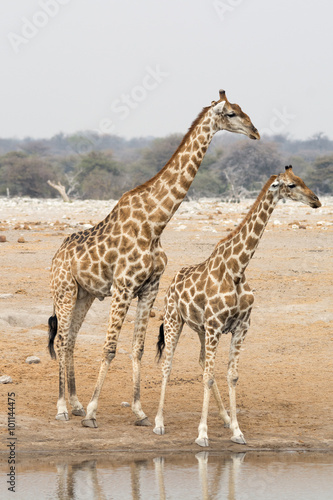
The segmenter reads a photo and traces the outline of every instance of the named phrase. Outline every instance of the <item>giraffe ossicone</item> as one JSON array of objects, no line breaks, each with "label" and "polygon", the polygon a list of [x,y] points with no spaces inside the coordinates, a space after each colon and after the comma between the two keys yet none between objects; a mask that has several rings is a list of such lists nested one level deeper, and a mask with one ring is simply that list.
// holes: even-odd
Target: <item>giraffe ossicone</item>
[{"label": "giraffe ossicone", "polygon": [[[271,177],[266,183],[252,207],[244,219],[232,233],[218,243],[208,259],[197,265],[182,268],[175,276],[166,294],[165,303],[164,322],[161,326],[157,347],[158,357],[161,358],[165,348],[162,370],[162,383],[159,407],[156,415],[154,433],[161,435],[165,433],[163,411],[166,389],[171,370],[173,356],[182,330],[185,323],[198,333],[201,346],[199,362],[203,370],[204,397],[201,418],[198,430],[198,438],[194,441],[201,447],[209,446],[207,421],[210,393],[212,389],[221,416],[226,427],[230,427],[232,434],[231,441],[241,444],[247,444],[239,426],[236,413],[236,384],[238,380],[238,365],[240,350],[250,324],[250,316],[254,300],[254,296],[246,280],[245,271],[259,243],[271,214],[280,199],[289,199],[306,204],[314,209],[322,206],[318,198],[292,170],[292,166],[287,166],[284,173]],[[225,409],[214,378],[214,366],[216,352],[221,334],[232,333],[227,376],[230,404],[230,417]]]},{"label": "giraffe ossicone", "polygon": [[239,105],[230,103],[223,90],[218,101],[202,110],[184,137],[180,145],[169,161],[152,179],[124,194],[109,215],[102,221],[93,227],[74,234],[65,239],[53,258],[51,272],[51,287],[53,295],[54,313],[49,322],[49,348],[51,356],[59,358],[59,396],[57,404],[57,419],[68,420],[65,392],[66,378],[73,415],[84,415],[83,406],[77,398],[73,355],[76,338],[82,323],[95,298],[102,300],[106,297],[111,297],[109,321],[98,378],[85,418],[81,423],[87,427],[97,427],[96,414],[99,396],[110,364],[116,353],[118,337],[131,301],[138,297],[132,352],[133,376],[133,399],[132,408],[139,424],[146,425],[148,421],[140,403],[140,367],[149,315],[157,294],[160,278],[164,271],[167,259],[160,242],[161,233],[185,197],[216,131],[223,130],[247,135],[250,139],[260,139],[259,133]]}]

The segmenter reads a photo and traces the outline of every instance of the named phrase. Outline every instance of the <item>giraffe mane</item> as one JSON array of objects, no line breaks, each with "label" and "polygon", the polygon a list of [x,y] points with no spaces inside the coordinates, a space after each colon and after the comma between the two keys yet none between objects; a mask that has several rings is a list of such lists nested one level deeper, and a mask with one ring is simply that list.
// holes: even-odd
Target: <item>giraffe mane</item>
[{"label": "giraffe mane", "polygon": [[253,204],[249,211],[237,227],[230,233],[224,238],[219,241],[216,246],[215,249],[221,244],[226,242],[230,240],[238,233],[239,233],[244,226],[248,221],[252,215],[253,213],[257,208],[260,202],[263,198],[271,185],[278,176],[276,175],[272,175],[267,181],[260,192],[256,200]]}]

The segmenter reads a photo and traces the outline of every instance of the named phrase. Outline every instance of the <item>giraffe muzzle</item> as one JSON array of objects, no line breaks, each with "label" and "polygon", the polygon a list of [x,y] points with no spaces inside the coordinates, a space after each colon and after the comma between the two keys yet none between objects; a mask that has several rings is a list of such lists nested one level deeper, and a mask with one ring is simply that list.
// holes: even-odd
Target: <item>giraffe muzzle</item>
[{"label": "giraffe muzzle", "polygon": [[315,208],[314,209],[321,207],[322,205],[319,199],[316,195],[313,194],[311,198],[312,198],[312,202],[310,204],[311,208]]},{"label": "giraffe muzzle", "polygon": [[252,133],[249,136],[250,139],[254,140],[258,140],[260,139],[260,135],[257,129],[254,129]]}]

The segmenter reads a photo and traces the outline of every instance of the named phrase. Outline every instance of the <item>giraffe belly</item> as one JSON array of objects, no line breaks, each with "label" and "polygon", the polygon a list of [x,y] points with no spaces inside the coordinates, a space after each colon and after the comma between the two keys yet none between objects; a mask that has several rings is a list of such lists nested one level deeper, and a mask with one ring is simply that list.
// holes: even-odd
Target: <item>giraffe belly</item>
[{"label": "giraffe belly", "polygon": [[113,270],[112,266],[105,262],[95,260],[93,261],[87,258],[79,260],[72,258],[71,265],[71,272],[74,278],[85,292],[99,299],[113,295],[112,294],[111,289],[113,281]]},{"label": "giraffe belly", "polygon": [[204,325],[205,321],[204,316],[204,309],[198,304],[192,301],[186,302],[188,301],[180,300],[179,305],[178,303],[180,314],[184,322],[191,328],[198,333],[204,333]]},{"label": "giraffe belly", "polygon": [[236,293],[229,293],[228,296],[218,294],[212,298],[204,300],[199,294],[196,298],[201,299],[196,301],[192,300],[185,300],[180,299],[178,303],[179,310],[184,322],[191,328],[198,333],[204,333],[206,328],[209,326],[224,334],[232,332],[249,318],[251,311],[254,298],[252,292],[243,294],[240,298]]},{"label": "giraffe belly", "polygon": [[84,276],[83,280],[81,276],[77,276],[76,279],[83,291],[101,300],[112,295],[112,281],[106,280],[108,281],[102,279],[91,276]]},{"label": "giraffe belly", "polygon": [[222,327],[222,334],[228,334],[229,332],[233,332],[243,321],[239,315],[238,315],[228,319]]}]

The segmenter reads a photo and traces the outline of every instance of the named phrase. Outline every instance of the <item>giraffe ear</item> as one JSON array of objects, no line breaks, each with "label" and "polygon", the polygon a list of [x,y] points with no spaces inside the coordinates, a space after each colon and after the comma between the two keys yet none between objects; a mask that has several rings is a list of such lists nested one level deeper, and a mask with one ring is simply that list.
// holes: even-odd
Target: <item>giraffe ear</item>
[{"label": "giraffe ear", "polygon": [[222,102],[218,102],[213,108],[213,111],[217,114],[222,114],[224,106],[225,106],[226,101],[220,101]]}]

